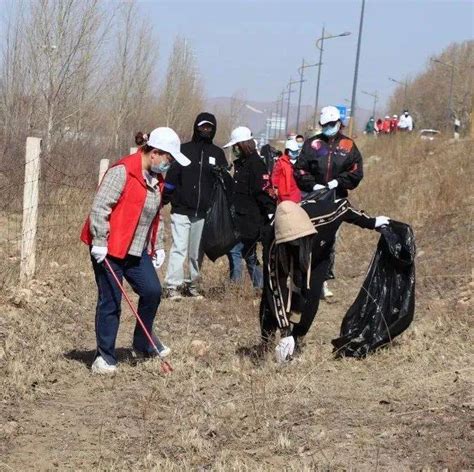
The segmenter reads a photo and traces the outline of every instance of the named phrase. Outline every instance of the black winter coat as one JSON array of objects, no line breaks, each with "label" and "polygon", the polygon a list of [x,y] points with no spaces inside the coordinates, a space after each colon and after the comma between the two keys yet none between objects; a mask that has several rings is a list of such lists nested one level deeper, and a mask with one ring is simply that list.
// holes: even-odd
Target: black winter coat
[{"label": "black winter coat", "polygon": [[[213,168],[220,167],[227,167],[228,163],[223,150],[212,143],[217,124],[214,115],[207,113],[200,113],[195,120],[193,137],[190,142],[182,144],[181,152],[191,160],[191,165],[183,167],[176,162],[173,163],[170,170],[167,174],[165,182],[164,204],[171,199],[172,213],[180,214],[195,217],[204,218],[211,202],[215,179]],[[208,121],[214,124],[214,131],[209,139],[204,139],[198,135],[197,124],[202,121]]]},{"label": "black winter coat", "polygon": [[325,185],[334,178],[339,182],[336,191],[336,198],[344,198],[348,196],[348,190],[355,189],[363,178],[363,164],[361,155],[353,140],[339,133],[333,138],[329,138],[322,134],[317,135],[305,141],[300,155],[294,167],[294,174],[298,187],[305,192],[311,192],[315,184]]},{"label": "black winter coat", "polygon": [[262,230],[269,221],[268,215],[275,213],[275,202],[268,192],[271,188],[270,177],[265,165],[259,154],[255,152],[249,156],[237,159],[234,163],[234,178],[233,201],[236,214],[236,221],[237,227],[242,239],[246,239],[257,240],[261,235]]}]

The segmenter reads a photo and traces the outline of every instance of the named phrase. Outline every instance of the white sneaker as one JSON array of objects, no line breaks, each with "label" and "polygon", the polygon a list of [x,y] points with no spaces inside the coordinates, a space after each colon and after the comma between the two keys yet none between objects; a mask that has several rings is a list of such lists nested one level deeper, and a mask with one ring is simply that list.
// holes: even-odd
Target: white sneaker
[{"label": "white sneaker", "polygon": [[332,293],[328,287],[328,286],[327,282],[324,282],[322,291],[321,298],[324,299],[330,298],[334,296],[333,291]]},{"label": "white sneaker", "polygon": [[[134,359],[140,360],[151,358],[157,357],[157,353],[154,351],[149,352],[145,352],[139,351],[132,347],[131,352]],[[157,346],[159,350],[160,356],[161,358],[168,357],[171,353],[171,349],[165,345],[161,343],[161,349]]]},{"label": "white sneaker", "polygon": [[99,356],[98,356],[93,363],[91,369],[92,373],[97,374],[115,374],[117,370],[117,366],[108,364],[103,357]]},{"label": "white sneaker", "polygon": [[171,353],[171,349],[163,344],[162,345],[162,349],[158,352],[160,352],[160,356],[164,358],[164,357],[168,357]]}]

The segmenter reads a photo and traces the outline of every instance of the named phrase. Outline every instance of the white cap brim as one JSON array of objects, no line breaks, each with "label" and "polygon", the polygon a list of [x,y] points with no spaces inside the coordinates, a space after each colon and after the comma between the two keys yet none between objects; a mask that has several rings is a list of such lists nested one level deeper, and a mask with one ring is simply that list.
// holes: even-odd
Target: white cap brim
[{"label": "white cap brim", "polygon": [[191,162],[189,158],[184,155],[183,153],[179,152],[177,153],[171,154],[176,161],[182,166],[185,167],[189,165],[190,165]]},{"label": "white cap brim", "polygon": [[199,126],[201,126],[205,124],[209,124],[213,126],[215,126],[214,123],[213,123],[209,121],[205,120],[200,122],[196,125]]},{"label": "white cap brim", "polygon": [[227,148],[232,146],[236,144],[237,144],[237,142],[233,140],[231,140],[231,141],[224,145],[223,148]]},{"label": "white cap brim", "polygon": [[188,166],[191,162],[189,158],[179,151],[175,151],[172,149],[167,149],[166,146],[160,146],[159,149],[170,154],[180,165],[184,167]]}]

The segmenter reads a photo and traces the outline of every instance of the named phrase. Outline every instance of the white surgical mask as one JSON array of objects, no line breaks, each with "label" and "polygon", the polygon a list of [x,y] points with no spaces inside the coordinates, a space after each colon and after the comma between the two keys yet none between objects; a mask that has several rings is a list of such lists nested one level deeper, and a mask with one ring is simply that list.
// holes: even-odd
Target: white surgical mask
[{"label": "white surgical mask", "polygon": [[331,126],[328,125],[324,126],[323,127],[322,133],[326,136],[329,137],[335,136],[339,130],[340,128],[340,122],[338,121],[335,125]]},{"label": "white surgical mask", "polygon": [[162,163],[156,165],[152,165],[151,167],[151,171],[158,174],[159,173],[163,174],[169,171],[171,164],[169,163]]}]

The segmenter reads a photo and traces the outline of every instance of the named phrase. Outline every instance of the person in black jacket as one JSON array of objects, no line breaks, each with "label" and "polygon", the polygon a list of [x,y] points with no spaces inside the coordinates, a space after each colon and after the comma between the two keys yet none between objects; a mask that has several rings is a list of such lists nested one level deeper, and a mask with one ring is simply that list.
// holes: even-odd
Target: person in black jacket
[{"label": "person in black jacket", "polygon": [[[164,203],[171,200],[171,220],[172,244],[166,278],[166,286],[169,298],[178,299],[182,297],[180,289],[185,288],[186,295],[202,299],[196,285],[199,278],[202,259],[200,248],[200,243],[206,212],[210,206],[215,180],[213,169],[220,167],[227,167],[228,164],[223,150],[212,143],[216,130],[217,123],[215,116],[209,113],[200,113],[195,120],[193,137],[191,141],[182,145],[181,150],[191,160],[191,164],[186,168],[173,164],[166,177]],[[186,256],[189,260],[189,276],[185,280],[184,267]]]},{"label": "person in black jacket", "polygon": [[282,152],[278,150],[269,144],[267,143],[261,147],[260,153],[263,158],[266,165],[268,171],[271,176],[275,163],[282,154]]},{"label": "person in black jacket", "polygon": [[[362,157],[354,141],[340,132],[342,124],[339,109],[333,106],[322,107],[320,118],[321,133],[305,141],[297,162],[294,167],[295,179],[299,188],[304,192],[310,192],[325,188],[335,189],[336,198],[344,198],[348,196],[348,191],[355,189],[363,178],[363,164]],[[328,269],[327,280],[335,278],[333,271],[335,252],[333,246],[331,258],[332,261]],[[328,288],[326,282],[323,288],[322,297],[326,298],[333,295]]]},{"label": "person in black jacket", "polygon": [[236,224],[241,240],[229,253],[230,275],[231,280],[236,282],[242,279],[242,258],[244,258],[254,287],[259,288],[263,287],[263,277],[256,253],[256,246],[275,211],[275,201],[270,194],[271,190],[270,176],[263,161],[257,152],[255,142],[252,137],[250,129],[242,126],[233,130],[231,134],[231,141],[223,147],[232,147],[232,151],[235,157],[234,164],[234,174],[233,203],[236,215]]},{"label": "person in black jacket", "polygon": [[315,192],[300,204],[290,201],[282,202],[277,208],[274,224],[274,232],[269,232],[264,243],[264,287],[260,309],[260,318],[262,342],[260,348],[262,354],[272,343],[276,330],[280,329],[282,338],[276,349],[277,361],[284,361],[292,354],[294,349],[300,349],[304,337],[309,330],[318,310],[320,295],[330,261],[331,248],[334,242],[337,230],[343,222],[350,223],[366,229],[375,229],[390,224],[390,220],[384,216],[373,218],[354,208],[347,199],[328,198],[332,192],[326,189]]}]

